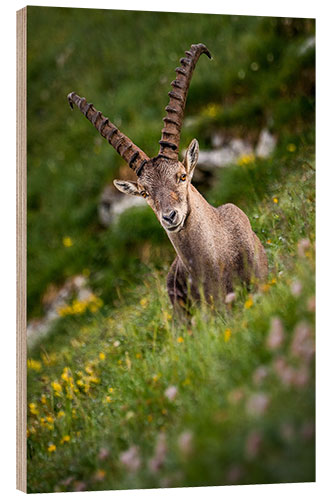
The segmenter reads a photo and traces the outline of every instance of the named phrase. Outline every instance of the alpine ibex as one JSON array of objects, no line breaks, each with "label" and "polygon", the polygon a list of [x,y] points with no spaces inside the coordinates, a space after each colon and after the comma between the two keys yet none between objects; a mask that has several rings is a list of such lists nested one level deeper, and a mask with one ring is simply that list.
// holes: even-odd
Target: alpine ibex
[{"label": "alpine ibex", "polygon": [[197,300],[204,296],[206,300],[218,303],[233,289],[235,282],[250,283],[252,279],[263,279],[267,274],[267,259],[263,246],[252,229],[248,218],[238,207],[229,203],[215,208],[208,203],[191,183],[192,178],[199,154],[199,146],[196,139],[192,140],[182,163],[178,160],[180,136],[186,100],[190,82],[196,64],[201,54],[211,56],[205,44],[192,45],[176,69],[177,77],[171,84],[173,88],[169,93],[170,100],[166,108],[167,114],[164,120],[159,154],[151,159],[105,117],[83,98],[73,92],[68,95],[68,101],[73,109],[73,102],[103,136],[116,150],[134,171],[138,177],[137,182],[118,180],[114,180],[115,185],[122,193],[144,197],[155,213],[176,251],[177,255],[168,273],[167,286],[169,296],[173,305],[179,304],[184,306],[190,298]]}]

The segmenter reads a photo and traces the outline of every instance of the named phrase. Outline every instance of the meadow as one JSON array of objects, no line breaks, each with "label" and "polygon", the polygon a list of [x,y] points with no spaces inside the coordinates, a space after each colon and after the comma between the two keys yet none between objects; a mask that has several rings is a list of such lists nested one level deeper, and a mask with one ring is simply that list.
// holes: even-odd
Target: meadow
[{"label": "meadow", "polygon": [[[28,350],[28,492],[42,492],[315,481],[315,210],[314,49],[311,45],[315,27],[312,20],[157,13],[139,13],[28,7],[28,319],[43,316],[43,298],[51,287],[60,287],[70,276],[83,275],[93,293],[83,299],[73,294],[48,333]],[[196,136],[202,149],[210,149],[212,135],[217,132],[255,142],[264,126],[277,136],[277,146],[270,158],[243,157],[227,168],[217,169],[208,185],[199,186],[212,205],[233,202],[245,211],[266,249],[270,270],[268,281],[249,291],[239,288],[221,311],[205,305],[193,309],[189,322],[174,318],[164,282],[175,253],[153,213],[145,207],[128,210],[107,230],[99,222],[96,208],[102,187],[116,177],[122,161],[81,115],[70,111],[65,96],[73,90],[87,97],[150,155],[156,154],[167,93],[179,58],[191,43],[203,41],[213,54],[213,61],[200,60],[191,85],[182,135],[182,149]]]}]

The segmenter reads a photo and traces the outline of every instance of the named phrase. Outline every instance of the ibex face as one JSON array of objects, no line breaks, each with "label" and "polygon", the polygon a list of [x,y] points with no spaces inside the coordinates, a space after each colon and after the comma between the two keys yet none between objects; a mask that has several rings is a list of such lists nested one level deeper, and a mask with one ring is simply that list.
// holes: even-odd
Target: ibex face
[{"label": "ibex face", "polygon": [[183,227],[187,216],[189,212],[188,194],[193,174],[198,158],[199,147],[196,139],[194,139],[187,150],[183,163],[166,158],[160,155],[150,160],[145,164],[143,169],[137,182],[117,180],[114,180],[114,185],[123,193],[132,195],[141,196],[145,198],[149,206],[152,208],[164,229],[169,232],[179,232]]}]

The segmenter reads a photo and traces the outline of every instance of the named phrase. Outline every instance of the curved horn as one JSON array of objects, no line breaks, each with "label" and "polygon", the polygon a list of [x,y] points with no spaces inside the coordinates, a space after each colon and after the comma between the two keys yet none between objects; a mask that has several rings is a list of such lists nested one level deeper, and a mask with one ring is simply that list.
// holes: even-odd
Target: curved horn
[{"label": "curved horn", "polygon": [[108,118],[104,117],[100,111],[97,111],[91,103],[87,103],[87,101],[84,97],[82,98],[73,92],[71,92],[67,97],[69,104],[73,110],[73,102],[79,109],[95,127],[98,131],[116,150],[134,171],[139,176],[140,172],[144,165],[150,158],[126,136],[120,132],[114,124],[110,122]]},{"label": "curved horn", "polygon": [[168,93],[170,99],[169,104],[165,109],[168,115],[163,119],[165,124],[162,130],[162,136],[159,142],[160,146],[160,150],[159,154],[173,160],[178,160],[180,136],[186,100],[191,79],[193,72],[200,55],[204,53],[211,59],[211,54],[205,45],[201,43],[200,44],[192,45],[190,50],[185,52],[187,57],[180,59],[181,67],[176,67],[177,78],[171,83],[173,90]]}]

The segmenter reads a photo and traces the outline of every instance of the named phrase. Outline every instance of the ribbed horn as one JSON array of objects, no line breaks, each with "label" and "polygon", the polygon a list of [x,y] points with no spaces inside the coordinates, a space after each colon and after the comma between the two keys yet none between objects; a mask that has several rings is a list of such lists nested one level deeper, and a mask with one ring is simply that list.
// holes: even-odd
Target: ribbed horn
[{"label": "ribbed horn", "polygon": [[102,136],[115,148],[118,153],[128,164],[131,169],[139,176],[144,165],[150,158],[126,136],[120,132],[114,124],[110,122],[107,117],[103,116],[101,112],[96,110],[92,104],[87,102],[87,101],[84,97],[82,98],[73,92],[71,92],[67,97],[69,104],[73,110],[73,102],[79,109],[95,127]]},{"label": "ribbed horn", "polygon": [[186,101],[191,78],[197,62],[201,54],[206,54],[211,60],[211,54],[205,45],[201,43],[190,46],[190,50],[185,52],[187,57],[180,59],[181,66],[176,68],[177,78],[171,83],[173,90],[169,92],[170,101],[168,105],[165,109],[168,115],[164,118],[164,127],[162,130],[162,136],[159,142],[160,146],[160,150],[159,154],[174,160],[178,160],[180,137]]}]

